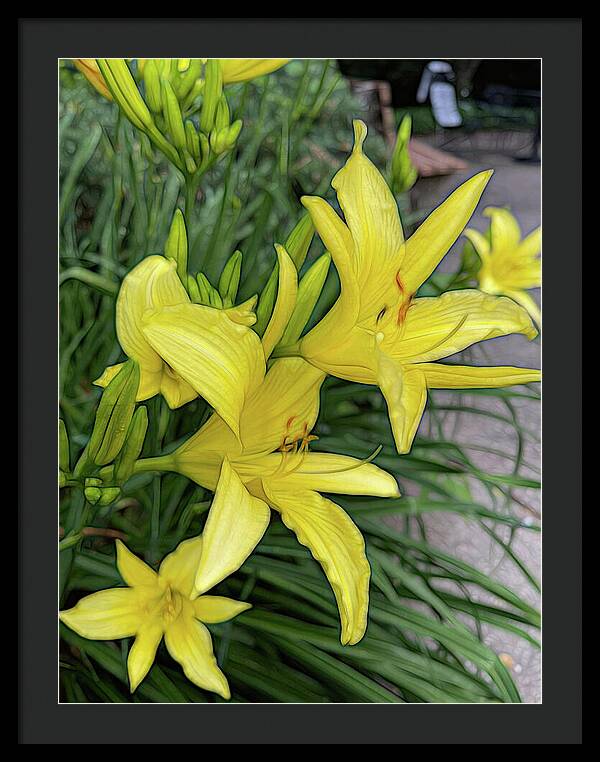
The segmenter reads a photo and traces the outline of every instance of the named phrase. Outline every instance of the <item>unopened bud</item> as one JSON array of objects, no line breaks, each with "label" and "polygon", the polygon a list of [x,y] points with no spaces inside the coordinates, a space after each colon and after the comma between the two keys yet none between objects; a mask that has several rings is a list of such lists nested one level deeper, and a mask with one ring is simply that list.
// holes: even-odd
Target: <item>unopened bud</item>
[{"label": "unopened bud", "polygon": [[222,94],[222,72],[220,64],[217,59],[209,59],[206,64],[205,69],[205,84],[203,94],[203,99],[200,117],[200,128],[205,134],[209,134],[213,129],[215,121],[217,107]]},{"label": "unopened bud", "polygon": [[136,411],[130,423],[125,442],[115,462],[114,478],[116,482],[122,484],[131,476],[135,463],[139,457],[142,450],[148,426],[148,418],[146,406],[140,406]]},{"label": "unopened bud", "polygon": [[97,412],[93,430],[88,446],[89,460],[97,465],[104,465],[113,461],[122,447],[134,412],[136,398],[139,386],[140,372],[138,364],[132,360],[128,360],[104,390]]},{"label": "unopened bud", "polygon": [[241,275],[242,258],[242,254],[239,250],[233,253],[224,267],[219,280],[218,289],[223,301],[225,308],[230,307],[234,304],[236,299]]},{"label": "unopened bud", "polygon": [[279,343],[284,346],[297,342],[310,318],[317,302],[321,294],[324,283],[328,274],[331,260],[331,255],[327,252],[314,262],[299,282],[296,304],[291,317]]},{"label": "unopened bud", "polygon": [[180,209],[176,209],[173,218],[165,246],[165,257],[172,259],[177,263],[177,274],[185,287],[187,283],[188,240],[185,222],[183,214]]}]

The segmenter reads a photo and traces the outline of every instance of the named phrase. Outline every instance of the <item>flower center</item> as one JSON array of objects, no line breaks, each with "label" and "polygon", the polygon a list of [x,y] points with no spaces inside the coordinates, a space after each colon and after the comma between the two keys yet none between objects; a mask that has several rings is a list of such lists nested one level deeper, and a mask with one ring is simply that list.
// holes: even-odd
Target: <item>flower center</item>
[{"label": "flower center", "polygon": [[181,594],[168,585],[159,599],[154,609],[155,614],[162,618],[164,625],[167,625],[174,621],[180,614],[183,606],[183,598]]}]

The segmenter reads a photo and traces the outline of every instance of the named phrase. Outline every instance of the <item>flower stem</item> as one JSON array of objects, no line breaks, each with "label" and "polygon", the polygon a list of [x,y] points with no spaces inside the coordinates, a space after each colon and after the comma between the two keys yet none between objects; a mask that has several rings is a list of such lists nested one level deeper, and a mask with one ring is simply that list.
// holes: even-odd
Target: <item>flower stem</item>
[{"label": "flower stem", "polygon": [[300,350],[300,342],[295,343],[290,345],[284,346],[276,346],[271,355],[272,358],[283,357],[298,357],[302,356]]}]

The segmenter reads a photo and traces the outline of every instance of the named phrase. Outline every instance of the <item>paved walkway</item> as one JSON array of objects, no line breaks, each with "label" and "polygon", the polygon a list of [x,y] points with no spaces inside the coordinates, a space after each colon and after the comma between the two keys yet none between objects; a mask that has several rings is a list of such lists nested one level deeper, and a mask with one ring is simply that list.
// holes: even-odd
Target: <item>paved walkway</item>
[{"label": "paved walkway", "polygon": [[[414,190],[416,207],[421,208],[436,205],[464,180],[483,169],[493,168],[495,172],[470,225],[484,231],[488,220],[480,214],[486,206],[509,206],[518,219],[525,235],[540,224],[540,165],[515,161],[509,154],[523,155],[528,152],[530,136],[526,134],[491,134],[479,133],[466,137],[459,137],[442,146],[439,139],[431,142],[453,152],[468,162],[468,169],[445,177],[421,179]],[[509,586],[528,602],[540,606],[539,596],[512,561],[490,537],[471,522],[446,514],[427,516],[429,540],[441,549],[455,554]],[[539,651],[513,635],[487,628],[484,632],[488,644],[502,654],[518,685],[524,702],[541,701],[541,664]],[[540,368],[540,338],[529,343],[523,336],[511,336],[487,341],[474,348],[468,361],[477,364],[510,364]],[[447,421],[448,428],[459,442],[492,447],[511,453],[515,452],[515,436],[512,427],[493,420],[462,414],[456,430],[452,420]],[[526,440],[524,457],[534,467],[523,474],[539,479],[540,457],[540,406],[523,399],[516,406],[520,424],[535,433]],[[512,547],[537,579],[541,579],[540,566],[541,546],[539,532],[520,531]],[[489,472],[510,473],[510,462],[495,455],[473,453],[475,461]],[[540,497],[538,490],[515,490],[515,498],[539,515]],[[506,414],[506,409],[499,401],[464,395],[463,400]],[[440,266],[445,272],[456,269],[458,253],[463,244],[461,239]],[[489,495],[475,484],[474,496],[477,501],[489,503]],[[515,502],[514,512],[525,519],[532,516],[531,511]],[[421,425],[428,427],[426,415]],[[450,399],[453,393],[443,393]]]}]

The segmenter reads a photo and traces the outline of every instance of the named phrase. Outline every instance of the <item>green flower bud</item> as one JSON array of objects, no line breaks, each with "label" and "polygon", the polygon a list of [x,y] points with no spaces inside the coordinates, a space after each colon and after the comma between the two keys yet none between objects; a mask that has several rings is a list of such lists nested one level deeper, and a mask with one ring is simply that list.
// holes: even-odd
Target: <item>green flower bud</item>
[{"label": "green flower bud", "polygon": [[319,298],[330,267],[331,255],[327,252],[314,262],[299,282],[296,304],[291,317],[279,343],[282,347],[292,344],[298,341],[309,319]]},{"label": "green flower bud", "polygon": [[182,115],[177,97],[170,82],[164,78],[161,83],[162,87],[162,99],[163,113],[174,145],[180,152],[187,148],[186,139],[186,135]]},{"label": "green flower bud", "polygon": [[236,300],[241,274],[242,258],[242,254],[239,250],[234,252],[229,259],[224,267],[219,280],[218,290],[223,300],[224,307],[232,307]]},{"label": "green flower bud", "polygon": [[192,275],[188,275],[187,280],[187,290],[189,295],[192,302],[196,304],[202,304],[203,302],[200,293],[197,281]]},{"label": "green flower bud", "polygon": [[391,172],[391,180],[392,190],[398,194],[407,192],[411,189],[418,177],[417,171],[412,163],[408,149],[412,128],[412,119],[408,114],[403,117],[398,129],[395,147],[392,155]]},{"label": "green flower bud", "polygon": [[114,480],[122,485],[131,475],[135,464],[141,453],[148,426],[148,421],[147,408],[141,405],[135,412],[130,424],[128,430],[125,442],[115,462]]},{"label": "green flower bud", "polygon": [[226,142],[228,150],[231,150],[234,146],[238,138],[242,128],[243,124],[243,120],[236,120],[227,130]]},{"label": "green flower bud", "polygon": [[[309,214],[305,212],[286,240],[285,248],[298,270],[300,270],[305,260],[314,235],[315,229]],[[272,314],[278,283],[278,265],[276,263],[261,294],[256,312],[257,320],[254,329],[260,337],[264,332]]]},{"label": "green flower bud", "polygon": [[162,109],[162,96],[160,76],[156,62],[151,59],[145,64],[143,72],[143,77],[145,88],[145,98],[151,110],[155,113],[161,113]]},{"label": "green flower bud", "polygon": [[141,130],[153,127],[154,123],[149,110],[139,91],[127,64],[124,59],[96,59],[106,83],[114,99],[130,121]]},{"label": "green flower bud", "polygon": [[136,397],[139,386],[140,372],[138,364],[132,360],[128,360],[104,390],[97,412],[93,430],[88,445],[88,459],[97,465],[104,465],[113,461],[122,447],[134,412]]},{"label": "green flower bud", "polygon": [[186,98],[191,93],[198,82],[202,72],[202,63],[201,59],[191,59],[188,68],[181,76],[177,78],[177,84],[176,91],[180,101]]},{"label": "green flower bud", "polygon": [[175,260],[177,264],[177,272],[182,283],[186,286],[187,282],[188,239],[184,217],[180,209],[176,209],[173,218],[165,246],[165,257]]},{"label": "green flower bud", "polygon": [[217,107],[215,117],[215,127],[217,131],[230,127],[230,109],[225,95],[221,95]]},{"label": "green flower bud", "polygon": [[199,138],[196,128],[191,120],[186,120],[185,124],[186,140],[187,149],[192,157],[199,163],[201,159],[201,154]]},{"label": "green flower bud", "polygon": [[222,73],[220,64],[218,59],[209,59],[206,64],[205,71],[205,82],[202,106],[200,116],[200,127],[203,132],[208,135],[213,129],[215,121],[217,107],[222,94]]},{"label": "green flower bud", "polygon": [[223,308],[223,302],[220,294],[218,290],[214,288],[206,276],[202,273],[197,273],[197,280],[200,293],[203,303],[218,308]]},{"label": "green flower bud", "polygon": [[98,487],[88,487],[84,489],[84,494],[85,498],[90,504],[95,505],[99,502],[102,496],[102,490]]},{"label": "green flower bud", "polygon": [[59,466],[62,471],[66,472],[70,472],[70,455],[69,440],[64,421],[59,418]]},{"label": "green flower bud", "polygon": [[206,277],[203,273],[198,273],[196,277],[197,282],[201,301],[202,304],[206,305],[210,305],[210,293],[212,289],[211,285]]},{"label": "green flower bud", "polygon": [[199,133],[199,137],[200,151],[202,159],[201,160],[200,169],[204,170],[208,164],[210,160],[211,151],[210,148],[210,144],[208,136],[203,133]]},{"label": "green flower bud", "polygon": [[119,487],[109,487],[101,489],[101,495],[97,503],[99,507],[105,507],[113,503],[120,498],[121,491]]}]

